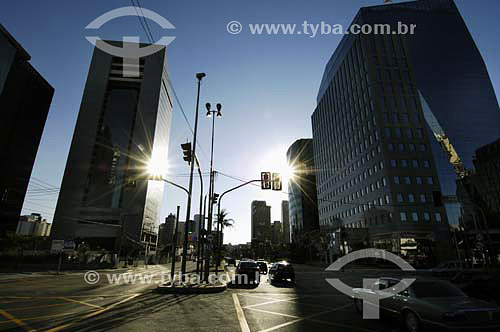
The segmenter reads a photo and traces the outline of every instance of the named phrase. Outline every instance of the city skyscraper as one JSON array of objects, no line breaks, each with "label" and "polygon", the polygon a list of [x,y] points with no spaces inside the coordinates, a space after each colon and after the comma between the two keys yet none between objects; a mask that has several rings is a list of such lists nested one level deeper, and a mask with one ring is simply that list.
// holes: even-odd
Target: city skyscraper
[{"label": "city skyscraper", "polygon": [[284,236],[283,235],[283,231],[282,224],[279,220],[277,221],[273,221],[275,222],[271,225],[272,231],[272,237],[271,241],[273,245],[274,244],[278,245],[283,243]]},{"label": "city skyscraper", "polygon": [[[471,169],[475,149],[497,138],[500,119],[498,104],[483,60],[453,0],[422,0],[362,8],[352,22],[358,24],[389,24],[392,31],[397,31],[398,22],[416,25],[415,34],[393,34],[345,35],[326,67],[317,99],[318,105],[312,117],[315,159],[318,170],[318,188],[320,221],[321,225],[330,225],[338,221],[349,227],[368,227],[375,245],[405,254],[414,254],[419,250],[429,255],[435,250],[438,242],[446,246],[448,235],[448,221],[458,223],[460,207],[455,205],[457,172],[462,168]],[[438,197],[442,192],[447,209],[433,204],[433,197]],[[402,244],[416,241],[418,249],[407,249]]]},{"label": "city skyscraper", "polygon": [[289,244],[291,241],[289,214],[289,202],[285,200],[284,199],[281,203],[281,218],[282,226],[283,238],[282,242],[285,244]]},{"label": "city skyscraper", "polygon": [[[144,248],[140,243],[147,243],[151,252],[155,249],[159,222],[159,211],[163,196],[163,182],[146,180],[149,172],[164,173],[167,163],[169,135],[171,124],[172,100],[167,81],[166,52],[165,48],[151,55],[140,58],[138,68],[119,58],[106,53],[95,47],[66,166],[55,214],[52,235],[54,239],[85,238],[87,243],[109,249],[128,245],[134,248]],[[126,77],[129,72],[139,69],[139,77]],[[121,47],[124,43],[100,41]]]},{"label": "city skyscraper", "polygon": [[251,238],[252,242],[258,242],[262,243],[271,241],[272,234],[271,225],[271,207],[266,205],[266,201],[253,201],[251,204]]},{"label": "city skyscraper", "polygon": [[299,139],[290,146],[287,152],[287,162],[294,171],[294,176],[289,181],[289,217],[292,235],[292,239],[299,234],[311,231],[319,228],[317,191],[316,186],[316,178],[314,162],[313,139]]},{"label": "city skyscraper", "polygon": [[0,27],[0,105],[1,109],[0,132],[0,149],[2,153],[2,160],[0,164],[0,238],[8,232],[16,232],[17,226],[43,131],[54,92],[53,88],[37,71],[30,63],[31,56],[27,52],[1,24]]}]

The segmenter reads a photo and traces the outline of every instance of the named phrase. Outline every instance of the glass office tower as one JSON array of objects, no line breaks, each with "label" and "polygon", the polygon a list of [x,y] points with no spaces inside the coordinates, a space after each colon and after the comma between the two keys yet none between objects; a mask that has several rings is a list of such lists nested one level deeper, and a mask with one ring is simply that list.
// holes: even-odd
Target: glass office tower
[{"label": "glass office tower", "polygon": [[[459,157],[465,168],[472,168],[473,153],[476,148],[494,140],[499,133],[500,123],[500,110],[484,62],[453,0],[421,0],[417,1],[362,8],[352,22],[359,24],[388,24],[396,31],[398,22],[417,25],[414,35],[387,34],[345,35],[326,67],[318,96],[318,105],[312,117],[315,160],[319,172],[317,177],[320,225],[330,225],[339,220],[346,227],[368,228],[373,245],[406,255],[447,255],[448,239],[448,224],[457,222],[460,212],[460,204],[453,200],[456,194],[456,170],[450,162],[452,155]],[[443,194],[446,208],[435,204],[436,191]],[[438,143],[438,137],[447,139]]]},{"label": "glass office tower", "polygon": [[[160,207],[163,196],[163,182],[147,180],[148,166],[154,163],[155,168],[166,169],[172,108],[171,94],[168,89],[165,48],[139,60],[139,77],[126,77],[125,73],[133,68],[121,58],[113,56],[95,48],[67,163],[54,218],[53,239],[85,239],[93,246],[110,249],[126,246],[140,250],[142,244],[147,242],[150,251],[154,251],[157,240]],[[109,42],[120,46],[120,42]]]}]

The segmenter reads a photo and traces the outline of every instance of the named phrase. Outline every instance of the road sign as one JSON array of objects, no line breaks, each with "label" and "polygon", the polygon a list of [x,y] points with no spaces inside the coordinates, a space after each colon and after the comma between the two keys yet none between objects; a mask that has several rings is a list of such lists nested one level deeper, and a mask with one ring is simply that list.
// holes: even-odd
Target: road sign
[{"label": "road sign", "polygon": [[266,190],[272,189],[271,188],[271,172],[261,172],[261,189]]},{"label": "road sign", "polygon": [[76,246],[76,245],[75,241],[71,240],[64,240],[64,243],[63,252],[71,252],[75,250]]},{"label": "road sign", "polygon": [[62,252],[64,248],[64,240],[52,240],[51,248],[51,252],[56,253]]}]

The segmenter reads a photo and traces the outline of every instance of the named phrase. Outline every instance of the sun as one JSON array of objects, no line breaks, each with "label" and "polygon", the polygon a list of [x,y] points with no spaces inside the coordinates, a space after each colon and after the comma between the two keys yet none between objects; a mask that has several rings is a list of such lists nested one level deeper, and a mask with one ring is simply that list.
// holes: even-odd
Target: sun
[{"label": "sun", "polygon": [[287,146],[276,146],[271,148],[266,152],[264,152],[260,159],[255,164],[256,168],[258,168],[254,171],[258,174],[265,171],[277,173],[280,173],[284,187],[288,182],[289,180],[293,179],[296,173],[294,168],[288,164],[286,154],[287,150]]}]

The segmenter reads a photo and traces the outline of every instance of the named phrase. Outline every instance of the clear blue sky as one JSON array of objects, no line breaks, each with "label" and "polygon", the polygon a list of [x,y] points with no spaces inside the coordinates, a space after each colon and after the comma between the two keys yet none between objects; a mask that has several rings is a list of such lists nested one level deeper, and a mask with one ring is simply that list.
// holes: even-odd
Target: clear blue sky
[{"label": "clear blue sky", "polygon": [[[325,65],[340,40],[341,35],[319,35],[314,38],[303,35],[251,35],[248,30],[248,23],[288,23],[300,25],[306,20],[312,23],[349,24],[360,7],[381,4],[383,0],[313,0],[195,1],[141,0],[141,5],[167,18],[177,29],[164,31],[154,22],[148,22],[157,40],[164,32],[177,38],[168,46],[168,62],[174,87],[191,123],[194,117],[196,86],[195,73],[201,71],[208,73],[202,88],[202,102],[222,103],[224,116],[216,122],[215,169],[245,179],[258,178],[260,170],[277,168],[285,162],[285,150],[296,139],[311,136],[310,117],[316,105],[315,99]],[[33,176],[59,187],[61,183],[70,143],[76,121],[93,47],[84,37],[90,34],[83,28],[98,16],[112,9],[131,5],[130,0],[87,0],[83,1],[51,0],[37,1],[18,0],[0,2],[0,21],[32,56],[32,64],[55,87],[55,93],[33,171]],[[457,4],[485,60],[496,91],[500,83],[500,24],[497,17],[500,10],[500,0],[456,0]],[[225,242],[239,243],[250,241],[250,202],[256,199],[265,199],[272,207],[272,220],[280,220],[280,201],[288,198],[285,194],[264,192],[253,186],[226,197],[223,206],[236,221],[236,226],[225,234]],[[187,178],[176,175],[188,173],[188,166],[182,162],[179,144],[191,136],[178,104],[175,104],[169,155],[169,178],[187,186]],[[98,32],[101,38],[121,40],[124,35],[139,36],[146,41],[145,34],[136,17],[122,17],[106,23]],[[162,219],[180,203],[181,220],[185,220],[185,197],[174,188],[167,186],[161,215]],[[31,199],[24,204],[24,213],[39,211],[51,221],[57,197]],[[200,153],[204,171],[208,169],[210,120],[200,117],[200,135],[204,153]],[[234,19],[240,21],[246,29],[241,34],[231,35],[226,30],[226,24]],[[241,182],[218,176],[215,192],[221,192]],[[195,191],[195,203],[199,194]]]}]

